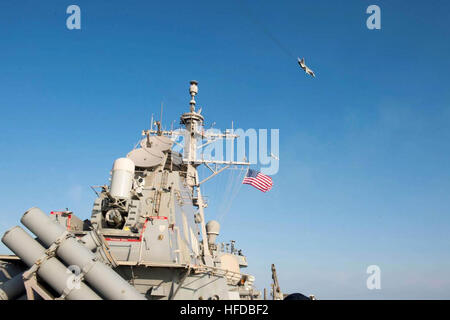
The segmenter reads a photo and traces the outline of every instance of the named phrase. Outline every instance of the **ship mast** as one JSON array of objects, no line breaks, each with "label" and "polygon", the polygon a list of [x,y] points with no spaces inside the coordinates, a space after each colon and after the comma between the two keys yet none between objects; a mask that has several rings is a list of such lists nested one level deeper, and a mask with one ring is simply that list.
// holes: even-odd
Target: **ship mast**
[{"label": "ship mast", "polygon": [[[202,197],[201,192],[200,185],[232,166],[248,166],[251,164],[246,161],[236,161],[232,160],[228,161],[213,159],[205,159],[197,156],[197,150],[220,139],[235,139],[239,137],[233,133],[233,130],[222,133],[205,132],[203,129],[204,118],[201,114],[201,109],[196,111],[196,102],[195,97],[198,93],[198,82],[193,79],[190,83],[189,91],[191,98],[189,111],[181,115],[180,122],[185,127],[186,131],[182,133],[173,130],[167,131],[155,130],[151,129],[142,132],[142,134],[147,136],[151,134],[164,135],[171,137],[182,135],[184,136],[183,161],[187,168],[186,173],[186,181],[192,191],[193,198],[198,206],[201,219],[201,230],[205,261],[208,266],[213,264],[207,241],[206,228],[204,213],[204,209],[206,205]],[[212,172],[209,176],[200,181],[197,169],[202,163]],[[211,164],[215,165],[214,169]]]},{"label": "ship mast", "polygon": [[192,79],[189,90],[191,96],[190,105],[190,112],[181,115],[180,122],[184,125],[186,129],[183,160],[187,165],[187,183],[193,187],[198,185],[197,176],[198,176],[196,168],[199,164],[197,160],[197,142],[203,136],[202,131],[198,130],[203,128],[203,123],[204,119],[202,115],[196,112],[196,104],[195,97],[198,92],[198,82]]}]

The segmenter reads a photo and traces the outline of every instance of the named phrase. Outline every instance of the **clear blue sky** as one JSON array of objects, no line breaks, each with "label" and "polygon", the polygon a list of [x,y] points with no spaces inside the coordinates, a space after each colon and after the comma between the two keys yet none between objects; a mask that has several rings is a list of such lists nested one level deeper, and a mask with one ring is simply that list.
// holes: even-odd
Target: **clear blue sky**
[{"label": "clear blue sky", "polygon": [[[242,188],[222,224],[221,241],[235,239],[250,261],[249,272],[255,274],[260,290],[270,282],[270,263],[276,263],[282,288],[288,292],[314,293],[321,299],[450,298],[450,160],[450,27],[450,1],[245,1],[253,14],[286,47],[296,55],[303,57],[318,76],[314,79],[304,75],[296,63],[275,44],[260,25],[253,22],[238,0],[222,1],[18,1],[0,2],[0,151],[0,233],[17,224],[20,217],[28,207],[38,206],[47,211],[69,208],[82,218],[89,218],[94,195],[88,186],[106,183],[113,160],[126,154],[139,138],[140,130],[148,127],[150,115],[159,113],[159,103],[165,101],[165,126],[187,109],[189,80],[198,79],[200,92],[197,99],[210,123],[216,120],[218,128],[227,128],[233,119],[239,128],[280,128],[280,169],[273,190],[264,194],[248,186]],[[82,30],[66,30],[66,7],[71,4],[80,5],[82,13]],[[369,291],[366,287],[366,267],[373,264],[380,265],[382,290]],[[366,29],[366,7],[377,3],[381,8],[382,30]],[[212,184],[204,186],[206,192],[215,190]]]}]

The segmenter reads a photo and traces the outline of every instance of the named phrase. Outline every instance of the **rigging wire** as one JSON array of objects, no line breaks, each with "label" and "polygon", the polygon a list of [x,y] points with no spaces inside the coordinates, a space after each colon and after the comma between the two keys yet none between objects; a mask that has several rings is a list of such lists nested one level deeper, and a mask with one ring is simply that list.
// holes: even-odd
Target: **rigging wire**
[{"label": "rigging wire", "polygon": [[240,3],[242,10],[253,24],[258,27],[260,27],[262,31],[274,44],[278,46],[278,48],[290,58],[297,59],[297,57],[272,33],[269,30],[263,23],[252,14],[250,9],[245,2],[245,0],[240,0],[242,1],[237,1]]},{"label": "rigging wire", "polygon": [[226,207],[226,202],[231,200],[227,197],[231,194],[233,185],[233,180],[234,175],[233,174],[233,170],[228,170],[226,185],[224,192],[222,192],[222,197],[219,208],[218,207],[217,214],[218,218],[222,215]]},{"label": "rigging wire", "polygon": [[227,201],[225,209],[221,212],[218,218],[218,222],[222,222],[224,218],[230,210],[234,201],[239,193],[240,190],[242,186],[243,173],[247,173],[247,168],[241,167],[239,171],[235,169],[235,173],[233,177],[233,181],[232,183],[233,189],[231,192],[230,196]]}]

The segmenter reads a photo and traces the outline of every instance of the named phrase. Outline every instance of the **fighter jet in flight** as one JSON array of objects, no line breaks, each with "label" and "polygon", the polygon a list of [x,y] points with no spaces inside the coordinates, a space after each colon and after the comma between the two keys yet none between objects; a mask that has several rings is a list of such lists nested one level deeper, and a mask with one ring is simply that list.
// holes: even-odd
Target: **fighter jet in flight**
[{"label": "fighter jet in flight", "polygon": [[315,77],[315,76],[314,72],[305,65],[305,61],[304,58],[300,59],[299,57],[298,59],[298,63],[303,70],[308,74],[314,77]]}]

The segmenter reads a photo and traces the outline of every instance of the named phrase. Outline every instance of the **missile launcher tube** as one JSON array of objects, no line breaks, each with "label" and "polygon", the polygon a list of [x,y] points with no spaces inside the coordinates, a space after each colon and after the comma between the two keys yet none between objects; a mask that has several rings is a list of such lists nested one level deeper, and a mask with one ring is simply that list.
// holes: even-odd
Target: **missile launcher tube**
[{"label": "missile launcher tube", "polygon": [[[55,256],[42,260],[36,273],[51,287],[60,295],[66,294],[65,298],[69,300],[102,300],[99,296],[83,282],[74,283],[74,274],[60,261]],[[19,256],[26,265],[31,267],[40,259],[45,256],[46,249],[29,235],[29,234],[20,227],[16,226],[5,233],[2,239],[3,243],[18,256]],[[71,284],[74,285],[73,289],[69,288]]]},{"label": "missile launcher tube", "polygon": [[[73,237],[63,239],[56,251],[56,255],[64,262],[68,265],[77,265],[85,273],[84,278],[86,282],[101,294],[104,298],[114,300],[143,300],[147,299],[124,279],[112,269],[103,263],[97,260],[95,254],[91,252],[88,248],[84,246]],[[65,228],[56,222],[52,221],[44,212],[37,208],[32,208],[23,215],[21,222],[41,240],[45,246],[49,246],[62,236],[66,232]]]}]

